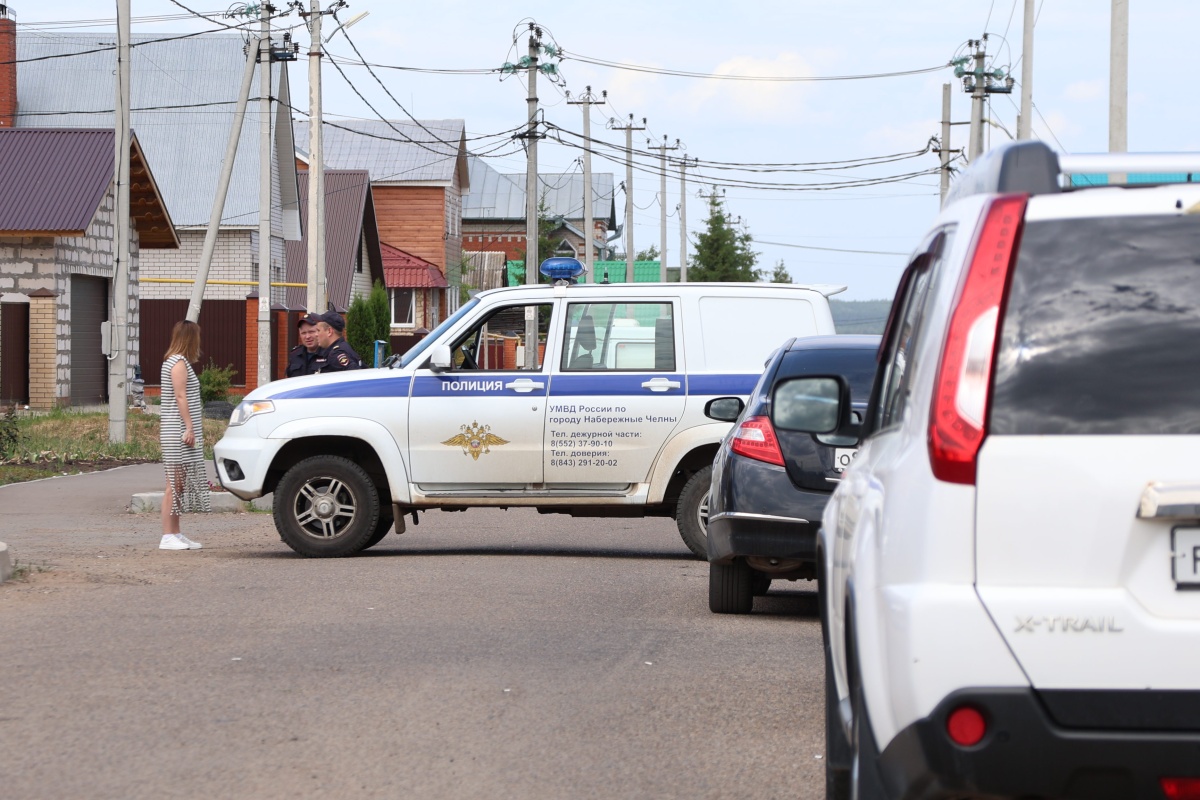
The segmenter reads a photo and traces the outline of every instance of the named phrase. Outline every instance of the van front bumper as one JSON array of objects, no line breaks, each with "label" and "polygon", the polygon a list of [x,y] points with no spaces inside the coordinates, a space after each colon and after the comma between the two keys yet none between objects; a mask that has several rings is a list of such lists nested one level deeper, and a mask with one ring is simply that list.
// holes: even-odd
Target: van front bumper
[{"label": "van front bumper", "polygon": [[214,447],[214,464],[220,484],[228,491],[243,500],[251,500],[262,496],[269,468],[279,450],[286,444],[288,440],[263,438],[257,435],[240,435],[238,431],[231,436],[228,432]]}]

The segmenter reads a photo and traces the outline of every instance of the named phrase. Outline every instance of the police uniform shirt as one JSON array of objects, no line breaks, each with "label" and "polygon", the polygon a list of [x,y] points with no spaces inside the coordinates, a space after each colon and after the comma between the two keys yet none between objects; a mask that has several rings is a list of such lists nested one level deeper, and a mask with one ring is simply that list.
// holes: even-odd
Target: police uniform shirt
[{"label": "police uniform shirt", "polygon": [[319,349],[311,352],[303,345],[298,345],[289,352],[288,365],[285,373],[287,377],[293,377],[316,374],[318,367],[315,360],[322,353]]},{"label": "police uniform shirt", "polygon": [[361,360],[344,339],[340,339],[325,350],[325,364],[321,368],[321,372],[328,373],[359,369],[363,366]]}]

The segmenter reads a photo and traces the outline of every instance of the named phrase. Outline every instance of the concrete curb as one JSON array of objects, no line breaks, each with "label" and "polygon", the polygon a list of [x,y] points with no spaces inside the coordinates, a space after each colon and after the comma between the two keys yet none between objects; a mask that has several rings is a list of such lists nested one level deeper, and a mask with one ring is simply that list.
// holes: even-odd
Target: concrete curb
[{"label": "concrete curb", "polygon": [[[229,492],[214,492],[210,494],[212,512],[229,512],[268,511],[272,510],[272,497],[268,495],[248,502],[241,500]],[[161,509],[163,492],[147,492],[132,495],[131,502],[129,508],[130,513],[158,513]]]},{"label": "concrete curb", "polygon": [[13,569],[9,550],[7,544],[0,542],[0,583],[5,582],[11,576]]}]

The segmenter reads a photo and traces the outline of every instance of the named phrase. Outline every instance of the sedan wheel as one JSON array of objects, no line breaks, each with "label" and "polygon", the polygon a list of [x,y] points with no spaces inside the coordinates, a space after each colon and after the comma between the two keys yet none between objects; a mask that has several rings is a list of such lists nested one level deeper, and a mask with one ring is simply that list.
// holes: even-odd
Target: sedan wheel
[{"label": "sedan wheel", "polygon": [[743,559],[735,559],[732,563],[726,564],[710,563],[709,602],[710,609],[713,613],[724,614],[748,614],[752,610],[754,594],[754,570],[748,566]]}]

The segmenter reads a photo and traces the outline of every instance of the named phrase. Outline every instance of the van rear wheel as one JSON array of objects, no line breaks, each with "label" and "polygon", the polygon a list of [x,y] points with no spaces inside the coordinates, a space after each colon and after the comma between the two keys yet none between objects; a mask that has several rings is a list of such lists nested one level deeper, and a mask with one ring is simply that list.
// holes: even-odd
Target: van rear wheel
[{"label": "van rear wheel", "polygon": [[685,484],[677,503],[675,517],[682,540],[696,557],[701,560],[707,560],[707,526],[712,468],[709,464],[693,474]]}]

